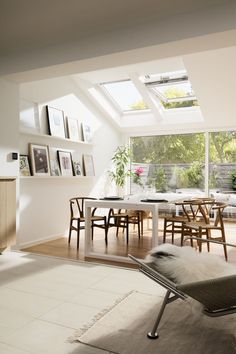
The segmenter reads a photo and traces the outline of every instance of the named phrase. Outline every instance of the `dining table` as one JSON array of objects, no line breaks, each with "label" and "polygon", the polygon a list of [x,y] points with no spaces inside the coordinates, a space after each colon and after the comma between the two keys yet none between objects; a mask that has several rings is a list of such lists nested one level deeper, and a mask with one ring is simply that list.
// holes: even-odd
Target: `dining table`
[{"label": "dining table", "polygon": [[85,203],[85,258],[102,259],[114,261],[119,262],[133,262],[126,256],[122,256],[114,255],[106,253],[99,253],[92,250],[91,220],[92,211],[94,208],[109,209],[121,209],[132,210],[147,211],[151,212],[152,216],[152,247],[158,246],[158,214],[159,206],[165,203],[171,203],[167,200],[155,199],[148,198],[150,199],[132,200],[113,197],[108,197],[104,198],[92,200],[86,200]]}]

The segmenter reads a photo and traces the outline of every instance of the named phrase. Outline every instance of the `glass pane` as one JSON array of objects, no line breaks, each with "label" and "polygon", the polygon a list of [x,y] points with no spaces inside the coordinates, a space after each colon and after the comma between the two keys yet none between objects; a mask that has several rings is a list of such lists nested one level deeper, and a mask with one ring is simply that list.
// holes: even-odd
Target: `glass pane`
[{"label": "glass pane", "polygon": [[111,97],[119,106],[122,111],[126,111],[139,110],[148,109],[148,107],[134,85],[130,80],[126,80],[126,81],[107,83],[102,84],[102,85]]},{"label": "glass pane", "polygon": [[176,73],[176,74],[172,73],[172,74],[165,76],[159,78],[157,82],[149,81],[147,84],[150,90],[154,92],[154,93],[161,101],[165,109],[181,108],[188,107],[197,106],[199,105],[194,92],[192,88],[191,84],[187,77],[183,77],[183,72],[182,75]]},{"label": "glass pane", "polygon": [[[137,137],[131,138],[132,158],[131,168],[135,175],[131,180],[131,193],[137,193],[141,191],[153,193],[173,192],[178,194],[176,197],[181,198],[180,193],[182,193],[183,197],[199,196],[204,194],[204,170],[205,148],[205,138],[203,133],[195,134],[170,135],[147,137]],[[137,170],[141,167],[141,174]]]},{"label": "glass pane", "polygon": [[195,98],[195,96],[190,83],[188,82],[184,82],[186,83],[182,83],[171,85],[170,84],[164,85],[155,86],[154,88],[156,92],[162,94],[160,95],[164,96],[167,101],[171,101],[173,99],[185,99],[191,97],[191,98]]},{"label": "glass pane", "polygon": [[210,153],[209,176],[209,187],[211,196],[215,198],[220,201],[224,202],[228,205],[224,211],[224,217],[232,219],[236,219],[236,132],[235,131],[231,132],[218,132],[210,133]]}]

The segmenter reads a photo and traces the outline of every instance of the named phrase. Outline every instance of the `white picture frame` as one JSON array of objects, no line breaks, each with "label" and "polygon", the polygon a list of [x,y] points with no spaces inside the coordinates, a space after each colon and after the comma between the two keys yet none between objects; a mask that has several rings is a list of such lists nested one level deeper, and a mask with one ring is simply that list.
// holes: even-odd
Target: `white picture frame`
[{"label": "white picture frame", "polygon": [[20,155],[20,159],[19,163],[20,169],[20,176],[31,176],[30,166],[29,162],[29,158],[28,155]]},{"label": "white picture frame", "polygon": [[91,155],[83,155],[83,159],[84,175],[87,176],[95,176],[95,171],[94,167],[93,156]]},{"label": "white picture frame", "polygon": [[67,117],[67,124],[68,138],[73,141],[78,141],[80,140],[80,136],[78,120],[73,118]]},{"label": "white picture frame", "polygon": [[92,141],[92,131],[90,126],[84,123],[81,124],[82,131],[82,135],[83,141],[87,143],[91,143]]},{"label": "white picture frame", "polygon": [[46,145],[39,145],[31,143],[29,145],[29,152],[31,163],[32,175],[35,176],[50,176],[50,163],[48,146]]}]

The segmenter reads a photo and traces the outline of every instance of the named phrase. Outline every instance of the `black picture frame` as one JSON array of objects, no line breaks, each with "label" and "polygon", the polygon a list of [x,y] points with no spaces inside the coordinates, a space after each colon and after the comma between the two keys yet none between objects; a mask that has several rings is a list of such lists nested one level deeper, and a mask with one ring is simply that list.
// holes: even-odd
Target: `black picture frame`
[{"label": "black picture frame", "polygon": [[58,157],[58,158],[61,174],[63,176],[73,176],[73,172],[72,157],[71,152],[59,150],[57,151]]},{"label": "black picture frame", "polygon": [[82,171],[81,164],[80,162],[76,161],[73,160],[73,166],[74,176],[80,176],[82,175]]},{"label": "black picture frame", "polygon": [[64,114],[63,110],[58,109],[53,107],[47,106],[46,105],[46,109],[48,121],[49,131],[50,135],[63,138],[65,139],[66,138],[65,131],[65,123]]}]

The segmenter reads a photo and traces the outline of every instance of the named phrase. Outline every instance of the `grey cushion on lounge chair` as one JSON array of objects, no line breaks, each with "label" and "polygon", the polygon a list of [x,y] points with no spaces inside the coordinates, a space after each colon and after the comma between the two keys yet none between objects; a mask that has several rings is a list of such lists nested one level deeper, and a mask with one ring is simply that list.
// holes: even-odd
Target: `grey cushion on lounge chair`
[{"label": "grey cushion on lounge chair", "polygon": [[[236,311],[236,274],[232,275],[221,276],[217,278],[213,278],[206,280],[190,282],[179,284],[176,283],[171,276],[168,278],[157,270],[157,264],[152,262],[146,263],[137,259],[131,255],[129,255],[135,262],[139,264],[139,270],[144,274],[165,288],[167,291],[153,328],[151,332],[148,333],[148,337],[152,339],[158,338],[157,330],[166,306],[168,304],[178,299],[186,300],[188,297],[196,300],[203,305],[203,313],[209,316],[214,317],[235,313]],[[173,257],[173,254],[168,256]],[[164,254],[159,257],[165,256]]]},{"label": "grey cushion on lounge chair", "polygon": [[175,288],[177,289],[198,301],[204,305],[204,313],[215,316],[223,315],[229,313],[236,312],[236,275],[223,277],[197,282],[179,285]]}]

